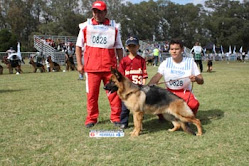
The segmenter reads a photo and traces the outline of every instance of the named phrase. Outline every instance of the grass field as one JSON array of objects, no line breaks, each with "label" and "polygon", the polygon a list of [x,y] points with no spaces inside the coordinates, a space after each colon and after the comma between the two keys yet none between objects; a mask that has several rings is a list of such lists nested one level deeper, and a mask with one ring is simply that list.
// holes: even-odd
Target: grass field
[{"label": "grass field", "polygon": [[[85,81],[78,81],[78,72],[31,73],[32,69],[30,65],[23,65],[24,74],[17,75],[13,74],[7,74],[6,66],[3,75],[0,75],[0,166],[21,165],[70,165],[89,166],[91,165],[102,166],[108,165],[123,166],[168,166],[172,165],[189,166],[195,165],[244,166],[248,165],[249,161],[249,99],[249,63],[230,62],[228,65],[226,62],[214,62],[214,72],[210,73],[203,72],[205,83],[201,86],[194,83],[194,92],[201,103],[197,117],[200,119],[203,125],[204,135],[200,137],[191,136],[181,131],[171,133],[166,130],[173,126],[169,123],[159,123],[156,116],[146,115],[144,119],[144,129],[141,136],[132,139],[129,134],[133,127],[132,118],[130,124],[131,128],[125,130],[125,137],[117,138],[89,138],[89,129],[84,128],[84,122],[86,114],[86,104]],[[99,130],[117,130],[109,121],[110,109],[105,92],[101,89],[99,104],[100,112],[99,123],[92,129]],[[156,73],[157,68],[148,66],[149,77]]]}]

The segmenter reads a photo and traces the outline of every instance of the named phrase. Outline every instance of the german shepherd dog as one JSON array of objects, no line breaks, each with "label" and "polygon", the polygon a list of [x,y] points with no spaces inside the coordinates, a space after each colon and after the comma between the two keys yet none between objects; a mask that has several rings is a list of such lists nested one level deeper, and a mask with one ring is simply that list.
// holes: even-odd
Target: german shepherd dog
[{"label": "german shepherd dog", "polygon": [[146,60],[147,65],[151,64],[150,65],[152,66],[154,62],[154,56],[148,56],[145,58]]},{"label": "german shepherd dog", "polygon": [[[2,60],[2,63],[6,64],[6,65],[9,70],[9,74],[13,74],[13,69],[17,70],[15,71],[19,73],[23,73],[23,72],[21,68],[21,61],[19,60],[10,60],[6,58],[9,56],[4,56]],[[15,55],[12,56],[15,57],[17,56]],[[15,59],[17,58],[13,58]]]},{"label": "german shepherd dog", "polygon": [[30,57],[30,60],[29,65],[30,63],[33,67],[33,71],[35,74],[38,68],[42,74],[44,72],[46,71],[44,65],[40,63],[36,62],[34,62],[33,57]]},{"label": "german shepherd dog", "polygon": [[131,133],[131,136],[138,136],[142,128],[142,120],[144,114],[162,114],[168,120],[172,122],[174,127],[168,131],[175,131],[181,128],[186,132],[192,134],[196,135],[191,129],[187,123],[193,123],[197,128],[197,136],[202,135],[202,129],[200,120],[195,117],[191,109],[190,109],[185,101],[167,90],[156,86],[151,86],[147,85],[141,86],[135,84],[115,69],[111,69],[112,75],[109,82],[105,85],[104,89],[112,93],[116,91],[121,100],[122,100],[128,109],[133,113],[134,129]]},{"label": "german shepherd dog", "polygon": [[3,68],[0,64],[0,75],[4,74],[3,73]]},{"label": "german shepherd dog", "polygon": [[213,64],[211,59],[209,59],[207,63],[207,72],[212,72],[212,66]]},{"label": "german shepherd dog", "polygon": [[54,71],[52,70],[59,72],[57,71],[62,71],[60,65],[57,63],[52,61],[52,60],[51,56],[48,56],[47,59],[48,63],[49,61],[51,71]]},{"label": "german shepherd dog", "polygon": [[66,69],[68,72],[70,68],[72,71],[76,70],[76,67],[74,63],[73,57],[66,57]]}]

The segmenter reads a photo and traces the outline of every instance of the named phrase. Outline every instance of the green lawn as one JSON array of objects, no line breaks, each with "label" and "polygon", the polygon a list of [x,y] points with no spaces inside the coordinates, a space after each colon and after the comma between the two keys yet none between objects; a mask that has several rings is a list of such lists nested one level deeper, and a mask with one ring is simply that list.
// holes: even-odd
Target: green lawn
[{"label": "green lawn", "polygon": [[[191,136],[181,131],[171,133],[166,130],[173,126],[169,123],[159,123],[156,116],[146,115],[144,119],[144,129],[141,136],[132,139],[129,134],[133,127],[132,118],[130,124],[131,128],[125,130],[125,137],[117,138],[89,138],[89,129],[84,128],[84,122],[86,114],[86,104],[85,81],[78,81],[78,72],[31,73],[32,69],[28,62],[23,67],[24,74],[7,74],[6,66],[4,65],[4,74],[0,76],[0,165],[6,166],[13,165],[60,165],[75,165],[84,166],[93,165],[102,166],[106,165],[157,166],[175,165],[186,166],[198,165],[245,166],[249,164],[249,101],[249,62],[245,63],[231,62],[228,64],[225,62],[214,62],[214,71],[210,73],[203,72],[203,76],[205,81],[204,85],[200,85],[194,84],[194,91],[201,104],[197,116],[202,122],[204,131],[204,135],[200,137]],[[95,130],[117,130],[109,121],[110,109],[105,92],[101,89],[99,104],[100,112],[99,123],[92,128]],[[158,69],[149,65],[148,70],[150,78]],[[203,62],[205,67],[207,62]]]}]

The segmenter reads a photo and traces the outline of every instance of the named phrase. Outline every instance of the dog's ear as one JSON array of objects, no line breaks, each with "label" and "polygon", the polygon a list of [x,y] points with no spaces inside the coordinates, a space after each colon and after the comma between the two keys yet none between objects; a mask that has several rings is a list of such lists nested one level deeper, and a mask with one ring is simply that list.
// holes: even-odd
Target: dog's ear
[{"label": "dog's ear", "polygon": [[122,80],[123,76],[117,69],[117,71],[116,75],[118,76],[116,76],[119,82]]},{"label": "dog's ear", "polygon": [[123,76],[117,69],[113,68],[111,68],[111,73],[116,77],[118,81],[121,81]]},{"label": "dog's ear", "polygon": [[115,74],[115,73],[117,69],[111,67],[111,73],[114,74]]}]

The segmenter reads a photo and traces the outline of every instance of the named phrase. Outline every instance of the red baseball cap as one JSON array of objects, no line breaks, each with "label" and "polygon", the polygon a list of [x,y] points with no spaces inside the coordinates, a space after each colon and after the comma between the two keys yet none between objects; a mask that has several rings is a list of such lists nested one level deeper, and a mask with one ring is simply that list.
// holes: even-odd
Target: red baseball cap
[{"label": "red baseball cap", "polygon": [[95,1],[92,6],[92,9],[97,9],[103,11],[103,10],[107,10],[105,2],[101,1]]}]

